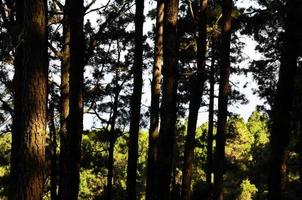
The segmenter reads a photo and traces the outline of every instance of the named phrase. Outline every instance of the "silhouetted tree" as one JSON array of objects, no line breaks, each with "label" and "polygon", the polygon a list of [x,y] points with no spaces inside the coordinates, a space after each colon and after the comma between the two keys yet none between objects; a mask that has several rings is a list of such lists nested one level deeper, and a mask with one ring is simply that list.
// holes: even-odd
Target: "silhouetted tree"
[{"label": "silhouetted tree", "polygon": [[222,9],[221,32],[220,59],[221,59],[220,68],[219,92],[218,107],[218,120],[217,124],[216,145],[214,161],[214,175],[213,198],[215,200],[224,200],[223,191],[223,176],[225,168],[225,140],[226,126],[228,114],[227,105],[228,107],[228,98],[230,91],[229,85],[230,65],[230,42],[231,38],[232,10],[233,4],[232,0],[222,0]]},{"label": "silhouetted tree", "polygon": [[[81,139],[83,128],[83,83],[84,61],[84,55],[85,49],[84,40],[83,25],[84,9],[83,0],[78,1],[70,1],[65,8],[68,15],[66,20],[70,30],[70,43],[69,47],[70,65],[68,70],[69,76],[69,111],[67,121],[67,130],[65,152],[65,160],[66,172],[65,176],[61,177],[62,181],[62,192],[60,198],[65,199],[77,199],[78,197],[80,176],[79,172],[80,168],[81,148]],[[63,87],[68,87],[68,85],[63,85]]]},{"label": "silhouetted tree", "polygon": [[184,162],[183,171],[182,188],[181,195],[183,200],[190,200],[190,194],[192,174],[192,166],[194,157],[195,139],[195,135],[198,116],[198,112],[202,101],[202,97],[204,89],[204,85],[206,80],[205,61],[206,57],[207,41],[207,14],[208,0],[199,0],[199,16],[198,21],[196,24],[196,30],[198,30],[198,36],[196,37],[197,43],[197,70],[195,74],[191,77],[190,88],[190,99],[189,112],[187,133],[185,146],[184,153]]},{"label": "silhouetted tree", "polygon": [[128,199],[136,200],[136,183],[137,171],[136,173],[137,168],[138,150],[138,138],[140,122],[141,97],[142,95],[142,84],[143,54],[143,37],[144,7],[144,0],[136,0],[135,27],[135,49],[133,69],[133,92],[131,97],[130,108],[130,128],[129,132],[130,136],[129,141],[128,162],[127,171],[127,187]]},{"label": "silhouetted tree", "polygon": [[161,106],[161,117],[159,139],[158,168],[158,173],[157,175],[160,180],[157,185],[158,191],[157,189],[158,196],[160,200],[169,200],[171,197],[170,188],[171,178],[173,166],[173,158],[175,143],[176,109],[176,105],[178,66],[178,61],[177,57],[178,51],[177,26],[178,6],[178,0],[166,0],[165,3],[164,22],[163,35],[163,42],[164,46],[163,53],[163,83],[162,88],[163,94]]},{"label": "silhouetted tree", "polygon": [[285,32],[284,34],[283,45],[281,56],[281,64],[279,74],[279,80],[277,85],[277,89],[274,101],[272,113],[272,120],[271,139],[270,141],[272,150],[270,159],[270,163],[272,167],[270,171],[269,184],[268,183],[269,193],[268,199],[272,200],[275,199],[283,199],[283,193],[285,189],[287,180],[286,169],[286,163],[288,156],[288,146],[290,130],[290,114],[292,106],[294,86],[296,74],[298,53],[301,34],[301,32],[296,29],[301,22],[300,5],[299,1],[288,1],[286,5]]}]

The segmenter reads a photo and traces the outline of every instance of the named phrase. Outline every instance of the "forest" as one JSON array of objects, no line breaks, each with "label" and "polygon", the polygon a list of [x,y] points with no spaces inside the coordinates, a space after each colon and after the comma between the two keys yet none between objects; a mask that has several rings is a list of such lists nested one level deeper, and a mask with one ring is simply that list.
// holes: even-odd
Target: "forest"
[{"label": "forest", "polygon": [[[302,200],[302,5],[302,0],[94,0],[0,0],[0,200],[208,200]],[[245,105],[258,105],[248,107],[254,110],[247,111]],[[254,49],[245,50],[254,43]]]}]

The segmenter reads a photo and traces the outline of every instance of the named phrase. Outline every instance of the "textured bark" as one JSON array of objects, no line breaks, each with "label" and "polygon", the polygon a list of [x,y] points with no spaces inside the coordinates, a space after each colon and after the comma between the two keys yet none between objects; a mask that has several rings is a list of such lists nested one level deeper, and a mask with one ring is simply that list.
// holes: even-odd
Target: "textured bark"
[{"label": "textured bark", "polygon": [[69,79],[70,57],[70,31],[69,16],[69,12],[70,0],[66,0],[64,7],[63,30],[63,47],[62,51],[63,53],[63,57],[61,61],[61,83],[60,90],[61,94],[60,101],[60,141],[59,172],[59,199],[63,199],[62,193],[67,190],[67,180],[68,173],[67,164],[66,160],[68,156],[67,151],[67,145],[68,147],[67,140],[67,120],[69,113]]},{"label": "textured bark", "polygon": [[130,129],[129,134],[130,132],[129,145],[128,155],[127,176],[127,191],[128,199],[135,200],[136,198],[136,179],[137,175],[136,170],[137,170],[138,148],[138,138],[140,119],[140,115],[142,88],[142,73],[143,63],[142,59],[143,55],[143,28],[144,16],[143,12],[144,8],[144,0],[136,0],[135,29],[135,53],[133,70],[134,80],[134,84],[133,93],[131,97],[130,108],[131,119],[130,124]]},{"label": "textured bark", "polygon": [[161,89],[161,73],[163,58],[163,30],[164,8],[164,0],[157,0],[156,28],[155,46],[155,50],[153,71],[153,75],[151,88],[151,98],[150,119],[149,140],[147,168],[146,198],[147,200],[151,200],[155,199],[156,191],[156,168],[158,152],[159,120],[159,116],[160,112],[159,109],[159,105]]},{"label": "textured bark", "polygon": [[8,198],[12,200],[38,200],[42,199],[45,177],[45,138],[47,118],[47,92],[48,70],[47,47],[47,23],[46,18],[47,8],[45,0],[24,0],[16,2],[17,18],[17,25],[21,28],[20,39],[16,48],[15,63],[14,90],[14,102],[13,131],[10,190]]},{"label": "textured bark", "polygon": [[279,80],[277,85],[277,89],[272,112],[273,113],[272,118],[271,141],[271,154],[270,161],[271,167],[269,181],[269,193],[268,200],[274,200],[283,199],[283,193],[285,189],[287,180],[286,169],[286,162],[288,158],[288,146],[290,130],[290,114],[292,106],[293,98],[294,83],[296,75],[298,53],[300,40],[299,35],[299,30],[296,29],[301,23],[301,16],[298,8],[300,4],[298,0],[287,1],[286,10],[287,15],[285,21],[285,31],[284,40],[281,58],[281,64],[279,74]]},{"label": "textured bark", "polygon": [[221,59],[220,74],[219,92],[218,109],[218,118],[216,140],[216,145],[214,167],[214,175],[213,198],[215,200],[224,200],[223,187],[223,177],[225,166],[225,139],[226,125],[228,113],[227,109],[229,92],[229,86],[230,64],[230,49],[231,29],[232,15],[231,17],[232,9],[232,0],[223,0],[222,5],[222,30],[220,52]]},{"label": "textured bark", "polygon": [[212,38],[212,57],[210,73],[209,78],[210,87],[209,90],[209,109],[208,128],[207,147],[207,154],[206,181],[208,189],[208,195],[209,199],[211,197],[212,189],[212,182],[213,162],[213,137],[214,117],[214,99],[215,75],[215,38]]},{"label": "textured bark", "polygon": [[84,53],[85,47],[84,43],[83,22],[84,11],[83,0],[77,1],[70,1],[67,8],[68,17],[67,22],[70,27],[70,56],[69,79],[69,114],[67,120],[67,131],[65,147],[65,160],[63,161],[66,168],[65,174],[62,178],[62,186],[60,199],[74,200],[78,198],[79,186],[80,179],[79,175],[81,152],[81,140],[83,128],[83,82],[84,60]]},{"label": "textured bark", "polygon": [[161,108],[161,117],[159,139],[158,165],[157,169],[158,173],[157,175],[160,180],[157,185],[157,189],[158,199],[163,200],[169,200],[171,197],[170,187],[173,164],[174,144],[175,144],[176,106],[177,86],[178,60],[177,56],[178,52],[177,29],[178,4],[178,0],[165,0],[164,24],[163,41],[164,46],[163,53],[164,57],[163,72],[163,84],[162,88],[163,94]]},{"label": "textured bark", "polygon": [[202,98],[206,76],[205,71],[205,58],[207,43],[206,45],[207,35],[207,14],[208,0],[200,0],[199,4],[199,19],[197,28],[199,35],[197,38],[197,72],[193,76],[191,80],[190,91],[190,99],[189,112],[187,133],[184,152],[184,163],[182,173],[183,171],[181,194],[181,199],[186,200],[190,200],[190,196],[192,173],[192,168],[194,156],[196,126],[198,117],[198,112],[202,99]]}]

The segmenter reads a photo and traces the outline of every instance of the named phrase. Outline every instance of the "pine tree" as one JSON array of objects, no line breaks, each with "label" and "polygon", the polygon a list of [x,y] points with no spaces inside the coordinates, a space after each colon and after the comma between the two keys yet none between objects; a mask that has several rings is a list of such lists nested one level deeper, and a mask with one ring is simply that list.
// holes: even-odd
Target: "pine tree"
[{"label": "pine tree", "polygon": [[16,12],[17,24],[20,28],[18,44],[16,47],[15,62],[14,89],[14,104],[13,131],[11,159],[11,181],[9,199],[14,200],[30,199],[37,200],[42,199],[45,179],[45,138],[47,118],[47,92],[48,70],[47,47],[47,3],[43,0],[25,0],[16,2]]},{"label": "pine tree", "polygon": [[159,108],[161,89],[161,80],[163,56],[163,30],[164,8],[164,0],[157,0],[156,28],[155,32],[156,36],[155,37],[155,47],[153,72],[152,76],[151,95],[150,119],[149,140],[147,170],[146,196],[146,199],[149,200],[155,199],[156,191],[156,169],[158,152],[159,122],[159,116],[160,112]]},{"label": "pine tree", "polygon": [[300,1],[288,1],[286,5],[285,31],[282,51],[281,56],[281,64],[279,74],[279,78],[272,111],[272,117],[271,140],[270,140],[272,152],[271,153],[270,162],[272,166],[270,173],[268,186],[269,190],[268,200],[284,199],[283,195],[286,185],[287,180],[286,173],[286,163],[288,156],[288,148],[290,129],[290,113],[292,108],[294,84],[296,75],[298,52],[299,52],[300,32],[296,28],[301,22],[301,17],[299,9]]},{"label": "pine tree", "polygon": [[127,187],[128,199],[136,200],[136,180],[137,176],[136,172],[137,168],[138,152],[138,138],[140,122],[141,97],[142,95],[142,80],[143,58],[143,31],[144,13],[143,15],[144,9],[144,0],[136,0],[135,28],[135,50],[133,70],[134,82],[134,86],[130,104],[130,113],[131,117],[129,134],[130,132],[129,147],[128,157],[127,176]]},{"label": "pine tree", "polygon": [[176,111],[176,99],[177,87],[178,65],[178,61],[177,57],[178,51],[177,27],[178,9],[178,0],[166,0],[165,3],[164,22],[163,35],[163,43],[164,47],[163,52],[163,83],[162,88],[163,94],[161,108],[161,112],[160,117],[161,117],[159,137],[159,145],[157,175],[160,180],[157,185],[157,190],[159,200],[168,200],[171,198],[170,187],[172,171],[173,167],[173,157],[175,145]]},{"label": "pine tree", "polygon": [[199,17],[197,25],[196,30],[198,30],[197,45],[197,69],[196,73],[192,78],[190,88],[190,101],[189,112],[187,133],[184,154],[183,178],[182,181],[182,190],[181,194],[183,200],[190,200],[190,193],[192,174],[192,168],[194,156],[195,136],[198,113],[202,99],[204,89],[204,85],[206,80],[205,64],[207,43],[207,14],[208,0],[199,0]]},{"label": "pine tree", "polygon": [[218,109],[218,120],[217,124],[216,145],[214,161],[214,175],[213,198],[215,200],[224,200],[223,191],[223,177],[225,166],[225,140],[226,127],[228,112],[227,108],[228,104],[229,88],[230,62],[230,42],[231,38],[232,6],[233,3],[232,0],[222,0],[222,13],[221,38],[220,55],[221,59],[220,74],[219,90]]}]

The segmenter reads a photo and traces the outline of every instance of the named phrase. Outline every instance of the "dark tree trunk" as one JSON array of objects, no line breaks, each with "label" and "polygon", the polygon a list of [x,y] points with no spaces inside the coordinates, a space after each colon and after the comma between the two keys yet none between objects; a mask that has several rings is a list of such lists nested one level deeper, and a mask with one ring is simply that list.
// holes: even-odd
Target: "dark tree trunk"
[{"label": "dark tree trunk", "polygon": [[155,199],[156,191],[156,186],[157,182],[156,177],[156,169],[158,149],[158,140],[159,132],[158,128],[159,122],[159,106],[161,87],[161,73],[163,57],[163,30],[164,8],[164,0],[157,0],[157,7],[156,24],[155,53],[154,57],[153,76],[151,90],[151,98],[150,119],[149,140],[148,155],[147,172],[146,195],[146,200],[151,200]]},{"label": "dark tree trunk", "polygon": [[205,69],[205,61],[207,32],[206,28],[207,28],[207,13],[208,0],[200,0],[199,4],[199,20],[197,28],[199,35],[197,38],[197,70],[196,74],[192,77],[191,81],[190,92],[190,99],[189,112],[187,133],[184,154],[184,158],[183,173],[181,193],[181,199],[186,200],[190,200],[190,194],[192,174],[192,168],[194,156],[196,126],[198,117],[198,112],[202,100],[202,96],[204,88],[204,83],[206,78]]},{"label": "dark tree trunk", "polygon": [[[299,174],[300,188],[302,185],[302,147],[301,149],[300,147],[299,154]],[[299,135],[299,142],[301,148],[302,145],[302,119],[300,119],[299,124],[299,131],[298,129],[299,133],[298,133]]]},{"label": "dark tree trunk", "polygon": [[130,112],[131,114],[130,129],[129,134],[130,132],[129,147],[128,155],[127,178],[127,191],[128,199],[135,200],[136,198],[136,179],[137,175],[136,172],[137,168],[138,150],[138,137],[140,121],[140,115],[142,88],[142,73],[143,63],[142,59],[143,55],[143,32],[144,12],[143,14],[144,6],[144,0],[136,0],[135,29],[135,54],[133,70],[134,80],[134,84],[133,93],[131,97],[131,108]]},{"label": "dark tree trunk", "polygon": [[271,146],[271,156],[270,160],[271,166],[269,181],[269,194],[268,199],[271,200],[283,199],[283,193],[285,189],[287,176],[286,173],[286,163],[288,156],[288,147],[290,128],[290,114],[292,106],[293,98],[294,83],[296,75],[298,53],[300,40],[299,35],[299,30],[296,29],[301,24],[301,20],[298,9],[300,4],[298,0],[288,1],[286,7],[287,16],[285,20],[285,25],[284,44],[281,57],[281,64],[279,74],[279,79],[274,103],[272,113]]},{"label": "dark tree trunk", "polygon": [[84,60],[84,53],[85,47],[84,43],[83,22],[84,11],[83,0],[77,1],[69,1],[66,11],[68,13],[67,22],[70,27],[70,56],[69,79],[69,114],[67,120],[67,131],[65,147],[65,160],[63,161],[66,168],[65,174],[62,178],[62,185],[61,198],[64,199],[74,200],[78,198],[79,186],[80,179],[79,175],[81,152],[81,140],[83,128],[83,82]]},{"label": "dark tree trunk", "polygon": [[[48,117],[49,132],[50,138],[50,183],[51,187],[50,188],[51,200],[56,200],[57,198],[57,156],[56,152],[57,144],[57,134],[55,124],[54,118],[55,120],[54,111],[54,106],[55,108],[54,101],[55,101],[53,96],[52,97],[50,104],[49,102]],[[52,95],[54,94],[53,88],[50,88],[50,93],[51,91]]]},{"label": "dark tree trunk", "polygon": [[114,155],[114,146],[115,142],[114,135],[113,136],[114,132],[113,130],[109,132],[111,133],[110,134],[109,148],[108,153],[109,151],[108,160],[108,169],[107,180],[106,197],[107,200],[111,200],[112,198],[112,187],[113,173]]},{"label": "dark tree trunk", "polygon": [[175,137],[176,121],[176,106],[177,86],[178,60],[177,56],[178,52],[177,27],[178,9],[178,0],[165,0],[165,4],[163,38],[164,49],[163,50],[164,59],[163,72],[163,87],[162,85],[163,94],[161,108],[161,117],[159,139],[158,165],[157,166],[158,172],[157,177],[161,179],[159,180],[157,186],[158,199],[163,200],[169,200],[171,197],[170,187],[173,164],[174,144],[176,139]]},{"label": "dark tree trunk", "polygon": [[216,143],[214,175],[213,198],[215,200],[224,200],[223,187],[223,177],[225,166],[225,136],[227,119],[228,113],[227,109],[229,92],[230,59],[230,49],[231,29],[232,15],[231,17],[232,9],[232,0],[223,0],[222,5],[222,31],[220,53],[221,58],[220,75],[219,91],[218,110],[217,135],[216,133]]},{"label": "dark tree trunk", "polygon": [[61,62],[61,84],[60,89],[61,93],[60,102],[60,145],[59,168],[59,199],[63,199],[63,191],[67,192],[67,186],[68,188],[67,179],[68,174],[67,161],[68,154],[67,153],[68,149],[67,138],[67,120],[69,113],[69,90],[70,92],[69,83],[69,79],[70,57],[70,29],[69,18],[70,0],[66,0],[64,8],[63,29],[63,56]]},{"label": "dark tree trunk", "polygon": [[15,109],[13,119],[12,155],[11,164],[11,175],[10,190],[8,198],[12,200],[38,200],[42,199],[45,177],[45,138],[47,118],[47,92],[48,70],[47,47],[47,6],[44,0],[25,0],[16,2],[17,18],[17,24],[23,32],[19,33],[21,37],[16,48],[15,63],[14,90],[14,101]]},{"label": "dark tree trunk", "polygon": [[213,162],[213,137],[214,117],[214,99],[215,75],[215,38],[212,38],[212,56],[210,72],[209,77],[210,88],[209,95],[209,110],[208,127],[207,148],[207,157],[206,178],[208,198],[210,198],[212,193],[212,182]]},{"label": "dark tree trunk", "polygon": [[112,186],[113,174],[114,154],[114,147],[116,139],[116,135],[115,126],[117,116],[118,108],[118,103],[120,90],[118,84],[118,70],[116,70],[116,84],[115,93],[112,116],[110,120],[110,125],[109,146],[108,165],[107,184],[107,189],[106,193],[107,197],[107,200],[111,200],[112,198]]}]

